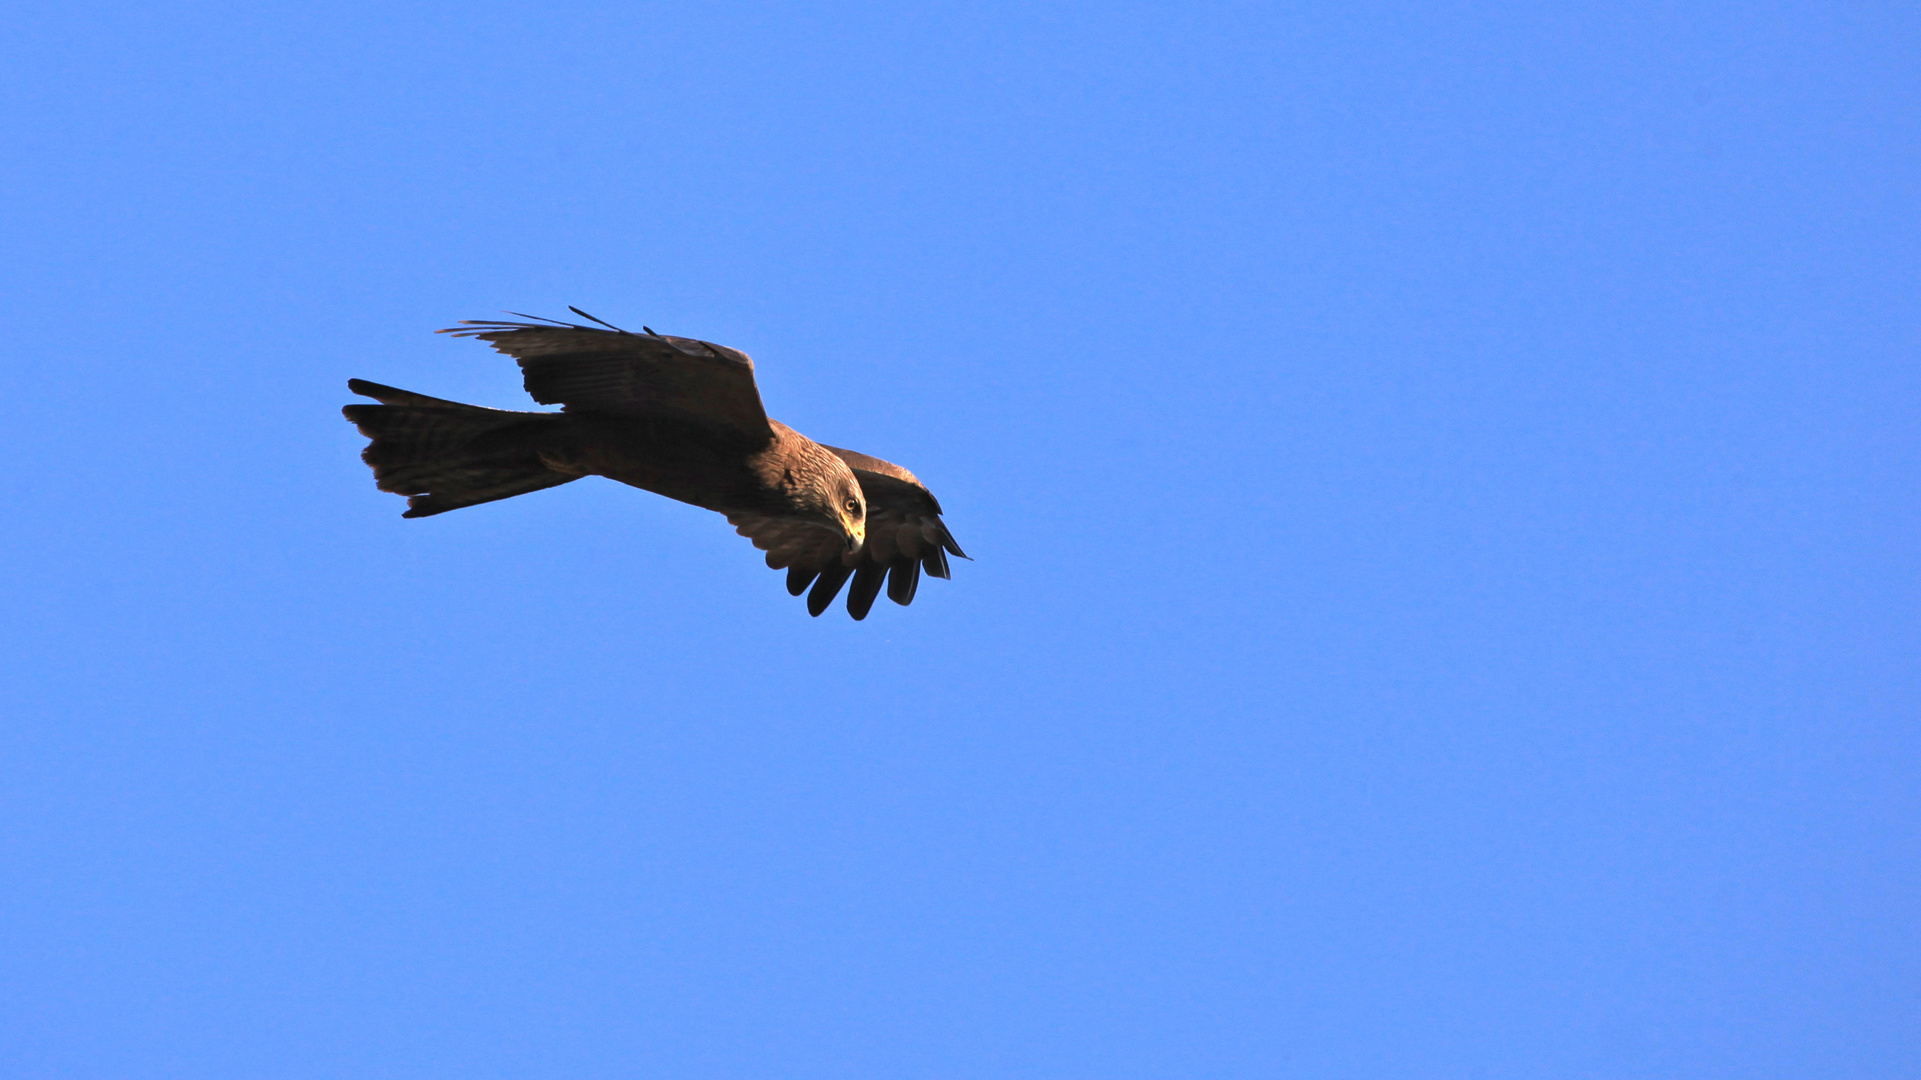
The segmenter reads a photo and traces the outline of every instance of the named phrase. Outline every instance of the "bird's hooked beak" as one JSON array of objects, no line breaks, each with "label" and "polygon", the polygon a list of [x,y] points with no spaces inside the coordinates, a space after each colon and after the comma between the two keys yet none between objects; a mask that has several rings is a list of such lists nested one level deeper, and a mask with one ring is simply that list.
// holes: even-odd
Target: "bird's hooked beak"
[{"label": "bird's hooked beak", "polygon": [[865,532],[864,525],[855,525],[845,535],[846,553],[851,554],[857,552],[864,546]]}]

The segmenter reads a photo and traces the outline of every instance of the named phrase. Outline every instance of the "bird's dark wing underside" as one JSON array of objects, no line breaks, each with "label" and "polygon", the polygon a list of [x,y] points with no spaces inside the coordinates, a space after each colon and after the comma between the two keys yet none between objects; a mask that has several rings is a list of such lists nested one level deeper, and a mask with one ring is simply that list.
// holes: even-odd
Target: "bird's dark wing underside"
[{"label": "bird's dark wing underside", "polygon": [[468,321],[440,332],[483,340],[520,362],[527,393],[542,404],[563,404],[564,410],[634,416],[667,416],[699,423],[760,442],[774,437],[755,384],[752,360],[737,350],[694,339],[648,333],[643,334],[567,324],[544,325],[532,322]]},{"label": "bird's dark wing underside", "polygon": [[808,594],[807,605],[811,615],[821,615],[851,578],[845,606],[855,620],[865,619],[884,584],[888,598],[904,607],[914,599],[921,573],[944,579],[951,577],[947,554],[966,558],[941,520],[938,505],[924,487],[897,477],[856,467],[855,474],[861,484],[867,508],[865,545],[857,552],[846,554],[839,535],[829,529],[791,518],[749,514],[730,514],[727,520],[765,552],[769,567],[788,570],[787,586],[791,595]]}]

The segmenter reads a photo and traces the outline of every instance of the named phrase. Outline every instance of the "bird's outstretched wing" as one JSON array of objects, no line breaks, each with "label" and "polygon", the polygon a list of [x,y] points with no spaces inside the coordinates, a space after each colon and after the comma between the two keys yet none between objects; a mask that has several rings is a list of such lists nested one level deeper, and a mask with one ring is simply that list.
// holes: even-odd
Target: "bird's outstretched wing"
[{"label": "bird's outstretched wing", "polygon": [[469,321],[439,332],[486,341],[520,363],[527,393],[538,403],[564,405],[564,411],[634,416],[661,416],[699,423],[761,443],[774,437],[756,386],[751,358],[737,350],[695,339],[560,323],[485,321]]},{"label": "bird's outstretched wing", "polygon": [[887,595],[900,606],[912,602],[923,570],[931,577],[951,578],[947,554],[967,558],[941,520],[941,507],[932,494],[908,470],[870,456],[829,446],[854,472],[862,487],[867,510],[865,544],[856,552],[846,553],[838,536],[823,528],[796,519],[753,514],[732,514],[727,520],[766,553],[767,565],[788,571],[787,586],[791,595],[808,594],[807,608],[814,617],[824,612],[851,577],[846,606],[853,619],[864,620],[885,583]]}]

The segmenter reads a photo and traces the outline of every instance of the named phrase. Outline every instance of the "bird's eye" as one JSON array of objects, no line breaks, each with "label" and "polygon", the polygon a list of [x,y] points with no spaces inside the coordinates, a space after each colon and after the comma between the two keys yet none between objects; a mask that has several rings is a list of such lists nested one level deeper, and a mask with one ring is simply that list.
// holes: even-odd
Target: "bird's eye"
[{"label": "bird's eye", "polygon": [[860,510],[860,504],[858,500],[850,498],[846,502],[846,509],[851,513],[859,514]]}]

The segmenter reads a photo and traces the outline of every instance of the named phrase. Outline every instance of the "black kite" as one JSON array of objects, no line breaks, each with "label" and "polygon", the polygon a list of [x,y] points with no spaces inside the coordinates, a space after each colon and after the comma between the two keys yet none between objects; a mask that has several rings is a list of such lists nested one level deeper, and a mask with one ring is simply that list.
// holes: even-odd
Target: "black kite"
[{"label": "black kite", "polygon": [[765,415],[749,357],[737,350],[693,339],[547,321],[533,322],[468,321],[440,333],[482,339],[519,362],[528,394],[538,403],[562,405],[561,413],[510,411],[454,403],[354,378],[348,389],[382,404],[345,406],[343,412],[371,442],[363,454],[381,490],[409,496],[408,518],[425,517],[599,475],[717,512],[766,554],[770,568],[786,568],[790,594],[808,593],[807,610],[818,617],[851,576],[846,608],[856,621],[867,615],[884,582],[889,598],[904,606],[915,596],[920,573],[949,579],[948,553],[966,558],[943,524],[938,500],[907,469],[867,455],[817,443]]}]

